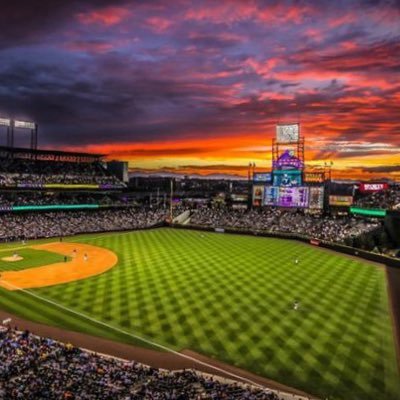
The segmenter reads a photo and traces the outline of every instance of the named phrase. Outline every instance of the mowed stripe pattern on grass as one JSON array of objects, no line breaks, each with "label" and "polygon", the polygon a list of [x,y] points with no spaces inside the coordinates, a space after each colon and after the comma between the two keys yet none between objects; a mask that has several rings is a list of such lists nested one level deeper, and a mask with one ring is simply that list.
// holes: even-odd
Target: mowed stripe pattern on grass
[{"label": "mowed stripe pattern on grass", "polygon": [[[147,337],[178,350],[186,348],[192,349],[322,397],[361,399],[397,399],[400,392],[390,317],[383,269],[298,243],[272,239],[167,229],[79,238],[80,241],[112,249],[119,257],[118,266],[102,275],[78,282],[35,290],[40,295],[98,319]],[[111,331],[107,332],[72,315],[65,315],[59,325],[125,341],[129,339]],[[23,310],[22,305],[30,301],[24,293],[15,302],[19,314],[29,317],[38,310]],[[50,306],[45,305],[48,315],[41,318],[52,322],[54,316]],[[13,302],[2,299],[3,304],[9,309],[13,307]],[[299,310],[293,311],[294,300],[301,301]],[[300,261],[297,266],[294,261],[297,257]]]},{"label": "mowed stripe pattern on grass", "polygon": [[[17,271],[40,266],[64,261],[64,256],[49,251],[32,249],[25,246],[26,247],[13,251],[1,251],[0,253],[0,272],[10,270]],[[12,257],[15,253],[23,258],[22,260],[15,262],[3,261],[1,258],[6,257]]]}]

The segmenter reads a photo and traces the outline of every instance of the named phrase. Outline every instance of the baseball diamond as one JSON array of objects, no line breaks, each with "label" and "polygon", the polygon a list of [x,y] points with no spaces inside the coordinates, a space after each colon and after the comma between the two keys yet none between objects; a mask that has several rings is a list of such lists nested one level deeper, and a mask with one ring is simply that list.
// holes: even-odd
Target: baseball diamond
[{"label": "baseball diamond", "polygon": [[[399,399],[400,387],[391,314],[384,267],[300,243],[279,239],[160,228],[150,230],[76,236],[63,239],[66,247],[93,246],[115,255],[116,265],[97,275],[65,283],[25,290],[7,290],[4,283],[11,272],[63,262],[63,255],[50,252],[54,239],[29,242],[24,246],[1,245],[1,256],[11,255],[16,247],[23,260],[15,263],[0,262],[1,273],[0,308],[26,319],[138,346],[151,347],[137,338],[142,337],[177,351],[191,350],[322,398],[371,400],[381,398],[392,400]],[[138,337],[134,339],[121,331],[132,332]],[[97,262],[88,255],[87,265]],[[105,323],[110,327],[98,324],[95,320]],[[69,256],[65,266],[72,262]]]}]

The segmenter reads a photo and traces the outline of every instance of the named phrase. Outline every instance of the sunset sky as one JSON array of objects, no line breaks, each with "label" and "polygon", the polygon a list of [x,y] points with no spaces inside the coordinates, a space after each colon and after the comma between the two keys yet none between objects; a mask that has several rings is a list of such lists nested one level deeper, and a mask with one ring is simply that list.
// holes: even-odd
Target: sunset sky
[{"label": "sunset sky", "polygon": [[[246,174],[248,162],[255,162],[260,171],[270,168],[270,146],[277,122],[299,121],[306,140],[308,165],[316,165],[326,160],[334,161],[334,177],[374,178],[389,177],[400,179],[400,1],[342,0],[308,1],[137,1],[19,0],[3,6],[0,16],[0,116],[34,120],[39,124],[39,147],[98,152],[120,159],[129,160],[131,168],[139,171],[174,170],[186,173],[213,173]],[[17,141],[20,146],[29,144],[22,132]],[[5,131],[0,129],[1,141],[5,144]]]}]

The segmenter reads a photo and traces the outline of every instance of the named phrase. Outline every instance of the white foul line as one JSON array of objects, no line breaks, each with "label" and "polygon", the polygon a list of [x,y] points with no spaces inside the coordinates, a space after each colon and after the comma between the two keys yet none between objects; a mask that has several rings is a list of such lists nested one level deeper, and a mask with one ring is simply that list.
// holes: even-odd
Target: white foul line
[{"label": "white foul line", "polygon": [[230,376],[236,379],[248,382],[252,385],[263,389],[272,390],[247,378],[241,376],[200,360],[185,354],[181,353],[161,344],[154,342],[153,341],[111,325],[69,308],[52,300],[45,298],[27,290],[14,285],[7,281],[1,280],[4,283],[15,289],[19,290],[41,300],[72,313],[98,324],[126,335],[143,342],[163,350],[201,365]]}]

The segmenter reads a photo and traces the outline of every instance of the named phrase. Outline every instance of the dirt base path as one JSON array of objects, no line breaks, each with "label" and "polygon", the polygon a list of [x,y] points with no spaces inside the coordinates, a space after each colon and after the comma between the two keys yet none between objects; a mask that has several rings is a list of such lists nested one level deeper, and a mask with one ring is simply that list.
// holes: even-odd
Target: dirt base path
[{"label": "dirt base path", "polygon": [[118,261],[117,255],[113,252],[107,249],[87,244],[64,242],[53,242],[30,247],[38,250],[43,250],[60,254],[64,256],[73,257],[70,261],[51,264],[19,271],[9,271],[1,273],[0,286],[9,290],[15,290],[33,288],[37,288],[71,282],[103,273],[116,265]]}]

